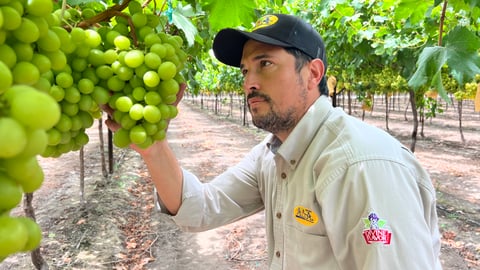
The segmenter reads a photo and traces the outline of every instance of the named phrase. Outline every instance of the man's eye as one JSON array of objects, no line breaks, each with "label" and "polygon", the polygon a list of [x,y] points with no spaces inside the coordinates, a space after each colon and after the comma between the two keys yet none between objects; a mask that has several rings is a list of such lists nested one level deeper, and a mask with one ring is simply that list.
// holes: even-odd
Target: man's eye
[{"label": "man's eye", "polygon": [[266,60],[262,60],[261,62],[260,60],[260,65],[263,67],[271,65],[271,62]]},{"label": "man's eye", "polygon": [[246,69],[243,69],[242,68],[241,73],[244,77],[247,73],[247,70]]}]

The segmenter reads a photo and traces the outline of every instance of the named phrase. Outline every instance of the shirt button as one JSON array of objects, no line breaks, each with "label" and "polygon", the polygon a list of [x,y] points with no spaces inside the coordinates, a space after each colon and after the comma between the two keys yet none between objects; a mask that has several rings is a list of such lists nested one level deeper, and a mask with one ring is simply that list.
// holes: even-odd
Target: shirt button
[{"label": "shirt button", "polygon": [[281,176],[282,179],[285,179],[287,177],[286,173],[282,173]]},{"label": "shirt button", "polygon": [[275,257],[280,257],[280,251],[276,251],[275,255],[277,256]]},{"label": "shirt button", "polygon": [[290,163],[291,165],[295,165],[296,161],[297,160],[291,160]]},{"label": "shirt button", "polygon": [[278,213],[277,211],[276,216],[279,220],[282,216],[283,215],[279,212]]}]

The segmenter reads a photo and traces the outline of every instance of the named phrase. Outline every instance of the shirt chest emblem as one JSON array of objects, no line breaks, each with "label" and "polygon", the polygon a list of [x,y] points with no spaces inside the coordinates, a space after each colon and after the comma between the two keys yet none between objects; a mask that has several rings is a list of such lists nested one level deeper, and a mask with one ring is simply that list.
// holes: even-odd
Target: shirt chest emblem
[{"label": "shirt chest emblem", "polygon": [[295,220],[301,224],[306,226],[310,226],[316,224],[318,221],[318,217],[316,213],[312,210],[302,206],[298,206],[294,208],[294,216]]},{"label": "shirt chest emblem", "polygon": [[376,213],[372,212],[365,218],[363,218],[364,228],[363,232],[363,236],[367,244],[379,244],[390,245],[392,235],[391,231],[386,228],[386,220],[380,219]]}]

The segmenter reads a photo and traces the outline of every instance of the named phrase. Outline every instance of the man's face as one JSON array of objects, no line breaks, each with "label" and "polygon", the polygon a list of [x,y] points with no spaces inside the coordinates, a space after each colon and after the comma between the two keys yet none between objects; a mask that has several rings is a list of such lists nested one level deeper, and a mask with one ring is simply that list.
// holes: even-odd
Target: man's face
[{"label": "man's face", "polygon": [[240,68],[244,77],[243,87],[247,97],[249,109],[251,113],[254,125],[270,132],[278,136],[286,137],[298,122],[310,105],[307,88],[306,80],[308,80],[308,68],[303,67],[299,75],[295,69],[295,57],[289,53],[283,48],[249,40],[244,47]]}]

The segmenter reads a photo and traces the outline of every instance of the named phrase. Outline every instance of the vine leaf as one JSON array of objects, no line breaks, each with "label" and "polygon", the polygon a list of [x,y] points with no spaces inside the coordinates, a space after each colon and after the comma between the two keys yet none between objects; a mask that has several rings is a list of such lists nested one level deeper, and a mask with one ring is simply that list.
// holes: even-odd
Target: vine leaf
[{"label": "vine leaf", "polygon": [[255,22],[255,16],[254,10],[256,9],[256,5],[255,0],[239,0],[221,1],[209,0],[205,2],[203,7],[206,11],[209,16],[210,29],[215,32],[223,28],[230,27],[236,27],[241,25],[249,27],[251,26],[252,22]]},{"label": "vine leaf", "polygon": [[477,50],[480,46],[480,38],[464,27],[457,27],[450,32],[445,38],[445,47],[438,46],[428,47],[424,48],[419,57],[417,63],[417,69],[409,81],[408,84],[415,89],[425,85],[434,87],[445,101],[449,99],[443,86],[441,78],[441,71],[444,66],[448,66],[450,73],[457,81],[460,85],[474,78],[475,74],[480,74],[480,57]]},{"label": "vine leaf", "polygon": [[195,41],[195,37],[198,33],[197,28],[193,25],[191,21],[187,16],[191,16],[194,14],[190,14],[188,13],[192,13],[190,4],[184,7],[180,6],[179,4],[175,10],[173,10],[172,17],[173,24],[183,31],[184,33],[189,46],[193,45]]}]

